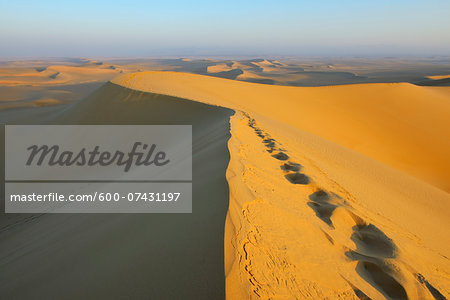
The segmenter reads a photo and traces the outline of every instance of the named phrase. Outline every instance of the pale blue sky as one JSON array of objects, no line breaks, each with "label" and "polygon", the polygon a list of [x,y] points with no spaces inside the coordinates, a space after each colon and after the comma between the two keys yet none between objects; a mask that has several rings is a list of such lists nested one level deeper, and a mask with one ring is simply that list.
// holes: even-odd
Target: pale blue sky
[{"label": "pale blue sky", "polygon": [[335,1],[330,0],[284,1],[249,0],[207,1],[202,0],[192,1],[163,0],[159,1],[133,1],[73,0],[48,1],[0,0],[0,56],[138,56],[171,55],[183,56],[196,55],[323,55],[333,56],[352,55],[450,55],[450,0],[407,1],[403,0],[357,0]]}]

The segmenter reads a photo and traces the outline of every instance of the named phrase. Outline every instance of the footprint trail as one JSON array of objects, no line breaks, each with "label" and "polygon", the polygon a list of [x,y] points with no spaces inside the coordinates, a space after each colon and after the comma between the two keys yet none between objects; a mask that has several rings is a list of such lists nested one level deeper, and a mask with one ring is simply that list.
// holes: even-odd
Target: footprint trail
[{"label": "footprint trail", "polygon": [[[317,218],[328,225],[328,231],[338,230],[333,222],[334,214],[338,209],[352,220],[351,224],[339,225],[349,227],[344,229],[352,233],[348,238],[354,243],[356,249],[349,249],[342,253],[351,260],[357,262],[355,272],[364,280],[388,299],[409,299],[407,291],[403,285],[404,275],[400,270],[404,269],[401,261],[397,261],[398,249],[393,240],[377,227],[354,213],[343,197],[326,191],[320,187],[306,174],[301,172],[303,166],[298,162],[292,160],[289,154],[273,137],[258,126],[256,120],[247,115],[248,124],[262,140],[262,142],[270,156],[281,163],[280,168],[283,172],[285,179],[293,185],[310,186],[315,190],[305,201],[305,205],[309,206],[314,212]],[[410,275],[430,292],[435,299],[446,299],[443,295],[426,280],[420,273]],[[351,283],[347,280],[358,299],[370,299],[362,290]],[[328,240],[334,244],[331,234],[323,230]]]}]

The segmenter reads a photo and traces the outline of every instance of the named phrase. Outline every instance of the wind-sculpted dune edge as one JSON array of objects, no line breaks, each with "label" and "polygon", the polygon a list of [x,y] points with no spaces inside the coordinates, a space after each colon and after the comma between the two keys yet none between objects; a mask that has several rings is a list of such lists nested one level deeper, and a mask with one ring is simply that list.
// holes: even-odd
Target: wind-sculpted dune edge
[{"label": "wind-sculpted dune edge", "polygon": [[118,77],[112,82],[133,89],[175,96],[233,109],[237,112],[231,119],[231,138],[228,143],[230,154],[227,176],[230,192],[229,205],[225,231],[225,258],[226,294],[228,299],[337,299],[445,299],[450,297],[450,239],[446,230],[449,226],[450,199],[448,191],[448,160],[444,154],[450,151],[448,124],[444,116],[450,113],[448,93],[435,88],[419,87],[408,84],[376,84],[313,88],[267,86],[189,74],[165,72],[144,72]]},{"label": "wind-sculpted dune edge", "polygon": [[319,136],[353,150],[414,176],[448,192],[450,191],[450,161],[447,156],[450,146],[450,128],[448,120],[450,113],[450,87],[423,87],[405,83],[364,84],[320,87],[296,87],[274,86],[237,81],[192,74],[173,72],[141,72],[119,76],[112,80],[114,83],[134,89],[179,97],[244,111],[257,113],[291,126]]}]

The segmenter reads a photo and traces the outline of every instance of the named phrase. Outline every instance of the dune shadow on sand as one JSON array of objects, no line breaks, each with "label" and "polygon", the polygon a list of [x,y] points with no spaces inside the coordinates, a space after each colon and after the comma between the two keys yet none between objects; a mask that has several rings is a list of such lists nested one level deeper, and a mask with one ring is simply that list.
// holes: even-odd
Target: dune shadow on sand
[{"label": "dune shadow on sand", "polygon": [[[193,205],[191,214],[38,214],[0,214],[0,262],[2,266],[0,294],[6,299],[207,299],[225,299],[224,244],[224,228],[229,196],[228,187],[225,175],[229,159],[227,144],[230,137],[229,120],[232,110],[172,97],[134,91],[108,82],[85,99],[56,111],[41,110],[40,114],[34,110],[34,117],[25,118],[16,122],[22,124],[143,124],[173,125],[192,124],[193,132]],[[0,153],[2,165],[4,169],[4,153]],[[3,199],[4,191],[2,185],[1,195]],[[2,198],[1,203],[4,212],[4,202]]]}]

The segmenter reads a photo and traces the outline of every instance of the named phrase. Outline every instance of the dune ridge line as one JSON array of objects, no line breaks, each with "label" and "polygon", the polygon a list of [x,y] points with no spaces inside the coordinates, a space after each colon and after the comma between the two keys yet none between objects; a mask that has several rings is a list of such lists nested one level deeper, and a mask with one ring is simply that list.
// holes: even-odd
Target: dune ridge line
[{"label": "dune ridge line", "polygon": [[[405,103],[412,102],[416,110],[422,103],[421,97],[431,97],[429,110],[448,111],[448,98],[436,90],[407,84],[370,84],[317,88],[307,88],[268,86],[173,72],[143,72],[118,77],[111,82],[133,89],[164,94],[234,109],[236,113],[231,119],[231,138],[228,143],[231,158],[226,172],[230,190],[230,201],[225,228],[225,265],[227,298],[231,299],[252,298],[288,298],[294,296],[310,299],[339,297],[361,299],[438,299],[449,296],[449,278],[445,271],[448,267],[449,243],[443,224],[448,224],[449,194],[423,180],[414,178],[415,171],[405,167],[397,156],[411,143],[416,143],[419,138],[407,134],[405,143],[389,148],[374,148],[376,143],[385,142],[378,132],[360,124],[366,117],[381,118],[381,123],[393,120],[387,125],[400,130],[385,132],[391,140],[411,129],[410,124],[425,126],[428,118],[410,108],[403,110]],[[445,153],[450,148],[442,139],[448,132],[421,137],[440,145]],[[413,158],[430,155],[433,150],[421,148],[410,154]],[[425,131],[438,124],[445,125],[439,114]],[[381,97],[397,97],[393,104],[385,98],[379,99],[372,94]],[[366,96],[369,104],[359,103],[357,98]],[[381,109],[372,111],[372,101]],[[350,119],[333,116],[340,112]],[[441,167],[435,166],[434,175],[439,174]],[[404,119],[393,117],[401,112]]]}]

